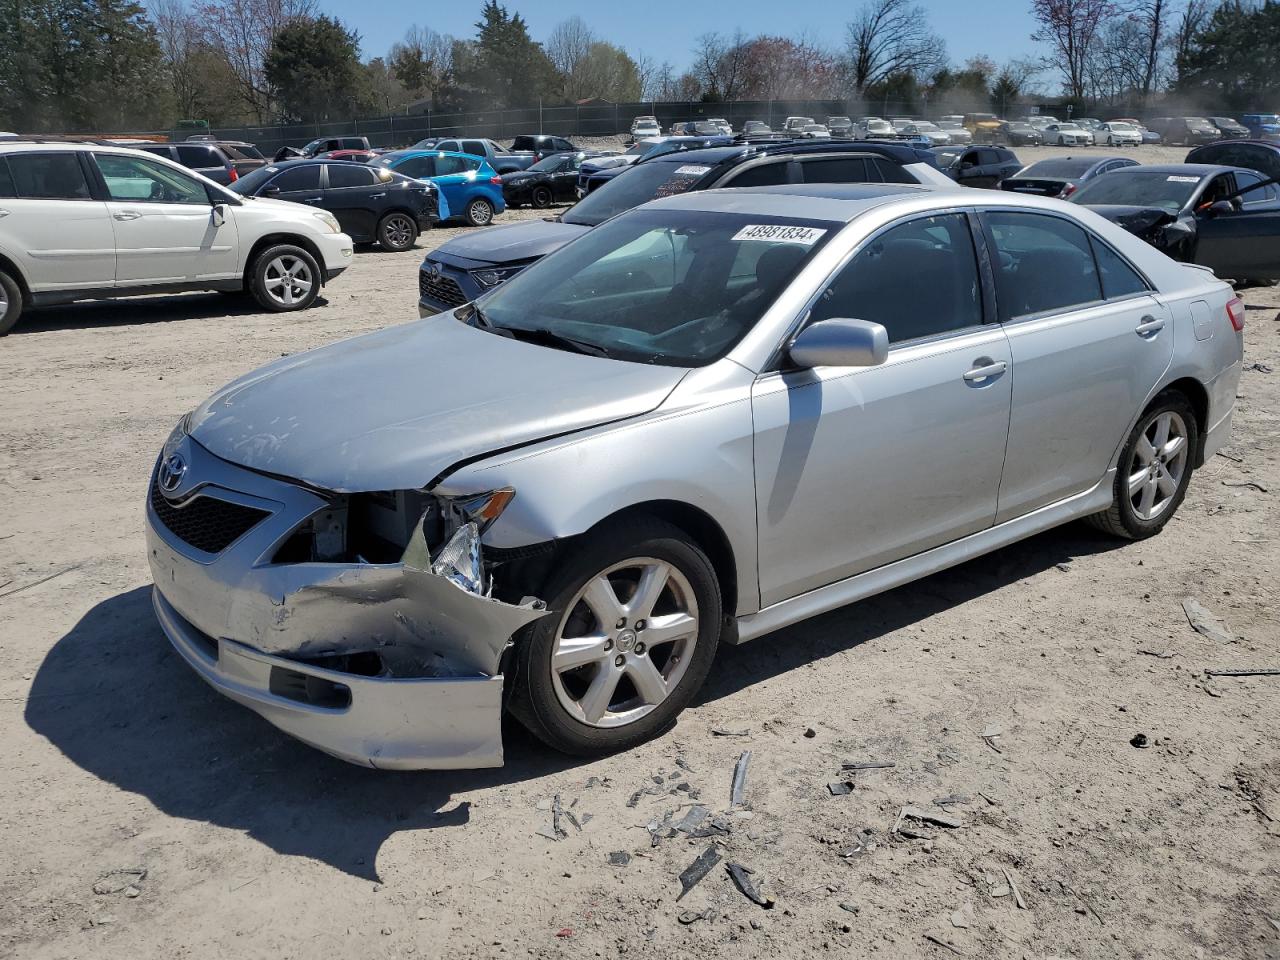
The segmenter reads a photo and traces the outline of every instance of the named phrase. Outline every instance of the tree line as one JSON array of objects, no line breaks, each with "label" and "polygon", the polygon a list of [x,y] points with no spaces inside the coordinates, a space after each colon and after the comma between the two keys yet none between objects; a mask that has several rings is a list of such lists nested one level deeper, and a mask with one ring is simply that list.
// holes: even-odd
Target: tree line
[{"label": "tree line", "polygon": [[487,0],[471,37],[453,37],[415,24],[384,55],[365,58],[357,29],[318,10],[314,0],[152,0],[146,8],[133,0],[0,0],[0,128],[27,132],[165,129],[181,119],[202,119],[215,126],[327,121],[398,112],[453,112],[568,104],[596,99],[616,102],[841,99],[871,105],[886,100],[931,112],[987,109],[1002,114],[1026,98],[1059,96],[1083,108],[1098,105],[1144,108],[1160,97],[1227,110],[1266,109],[1280,83],[1280,3],[1238,0],[1030,0],[1042,55],[1000,63],[981,55],[955,66],[923,7],[912,0],[864,0],[853,10],[838,42],[813,37],[710,32],[693,39],[687,62],[680,68],[601,38],[582,17],[568,17],[539,41],[521,15],[498,0]]}]

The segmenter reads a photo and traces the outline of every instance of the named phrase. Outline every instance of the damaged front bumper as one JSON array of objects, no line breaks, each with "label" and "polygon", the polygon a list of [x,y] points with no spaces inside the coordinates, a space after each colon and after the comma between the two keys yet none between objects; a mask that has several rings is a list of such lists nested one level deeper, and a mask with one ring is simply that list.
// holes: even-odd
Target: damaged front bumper
[{"label": "damaged front bumper", "polygon": [[379,768],[468,768],[501,766],[502,656],[515,632],[547,613],[539,600],[510,605],[472,592],[429,569],[419,548],[399,563],[274,563],[273,558],[298,526],[328,505],[324,497],[306,488],[228,464],[185,438],[175,451],[185,467],[173,489],[162,493],[154,475],[147,507],[148,558],[155,584],[154,605],[162,630],[185,660],[218,691],[254,710],[282,730],[343,760]]}]

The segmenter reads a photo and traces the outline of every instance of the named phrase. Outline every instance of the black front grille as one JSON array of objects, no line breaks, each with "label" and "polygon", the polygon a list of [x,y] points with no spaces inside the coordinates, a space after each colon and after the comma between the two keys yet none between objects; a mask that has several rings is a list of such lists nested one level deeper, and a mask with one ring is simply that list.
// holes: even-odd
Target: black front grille
[{"label": "black front grille", "polygon": [[164,497],[157,483],[153,481],[150,498],[151,506],[162,524],[179,539],[196,549],[211,554],[220,553],[268,516],[269,512],[207,496],[197,496],[181,506],[175,506]]},{"label": "black front grille", "polygon": [[419,270],[419,287],[421,296],[452,307],[459,306],[468,301],[459,285],[452,277],[433,271]]}]

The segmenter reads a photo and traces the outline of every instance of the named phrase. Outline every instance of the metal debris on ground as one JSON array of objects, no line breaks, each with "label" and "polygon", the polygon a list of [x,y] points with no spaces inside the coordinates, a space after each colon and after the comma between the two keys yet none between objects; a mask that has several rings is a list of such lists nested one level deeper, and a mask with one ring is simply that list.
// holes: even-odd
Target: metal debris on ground
[{"label": "metal debris on ground", "polygon": [[1248,481],[1234,482],[1224,480],[1222,482],[1223,486],[1235,488],[1254,488],[1261,492],[1268,492],[1268,487],[1261,483],[1256,481]]},{"label": "metal debris on ground", "polygon": [[773,898],[763,894],[749,876],[753,871],[735,862],[728,862],[727,869],[734,883],[747,898],[766,909],[771,909],[774,905]]},{"label": "metal debris on ground", "polygon": [[805,729],[803,736],[810,739],[815,738],[817,735],[816,729],[809,727]]},{"label": "metal debris on ground", "polygon": [[678,916],[678,921],[683,925],[687,926],[700,920],[710,920],[714,917],[715,910],[715,906],[709,906],[701,912],[689,911],[682,911]]},{"label": "metal debris on ground", "polygon": [[101,874],[92,886],[93,893],[100,895],[109,895],[132,890],[138,890],[141,883],[147,876],[148,872],[145,868],[120,868]]},{"label": "metal debris on ground", "polygon": [[710,732],[713,736],[726,737],[746,737],[750,735],[750,730],[748,729],[738,731],[721,728],[712,728]]},{"label": "metal debris on ground", "polygon": [[683,898],[696,884],[700,882],[721,859],[719,849],[712,844],[688,867],[678,876],[683,890],[676,900]]},{"label": "metal debris on ground", "polygon": [[832,796],[840,796],[850,794],[854,788],[854,783],[850,781],[836,781],[827,783],[827,788]]},{"label": "metal debris on ground", "polygon": [[1209,677],[1219,676],[1224,677],[1272,676],[1280,676],[1280,669],[1276,668],[1261,668],[1257,669],[1208,670],[1203,672]]},{"label": "metal debris on ground", "polygon": [[745,790],[747,773],[752,754],[750,750],[742,752],[735,766],[732,780],[731,795],[731,806],[738,806],[742,804]]},{"label": "metal debris on ground", "polygon": [[1182,601],[1182,607],[1190,625],[1196,632],[1213,640],[1225,643],[1232,643],[1235,639],[1227,630],[1224,624],[1197,600],[1193,598],[1187,598]]},{"label": "metal debris on ground", "polygon": [[630,854],[625,851],[614,851],[607,854],[607,861],[610,865],[621,867],[628,865],[632,859]]},{"label": "metal debris on ground", "polygon": [[955,794],[951,794],[944,796],[935,798],[932,802],[936,805],[945,807],[950,805],[959,804],[968,804],[972,802],[972,798],[965,795]]},{"label": "metal debris on ground", "polygon": [[1269,374],[1273,372],[1273,369],[1269,366],[1260,362],[1252,362],[1243,368],[1247,371],[1254,371]]},{"label": "metal debris on ground", "polygon": [[925,939],[945,949],[958,956],[965,956],[960,950],[950,943],[935,935],[927,933],[923,935]]},{"label": "metal debris on ground", "polygon": [[1005,878],[1007,884],[1014,898],[1017,908],[1025,910],[1027,906],[1011,874],[1007,868],[1001,866],[1001,870]]},{"label": "metal debris on ground", "polygon": [[1141,749],[1149,748],[1150,744],[1146,735],[1142,733],[1137,733],[1130,741],[1131,746]]},{"label": "metal debris on ground", "polygon": [[999,725],[991,724],[986,727],[981,736],[990,748],[998,753],[1003,753],[996,741],[1003,734],[1003,730]]},{"label": "metal debris on ground", "polygon": [[839,854],[843,859],[850,860],[871,853],[876,847],[873,831],[865,827],[856,841],[851,845],[841,850]]},{"label": "metal debris on ground", "polygon": [[860,907],[858,904],[850,902],[840,902],[838,905],[840,909],[850,913],[857,914],[860,912]]},{"label": "metal debris on ground", "polygon": [[1161,659],[1167,659],[1171,658],[1175,655],[1173,651],[1168,649],[1161,651],[1143,648],[1139,648],[1137,652],[1140,654],[1151,656]]},{"label": "metal debris on ground", "polygon": [[688,833],[698,829],[710,814],[709,809],[702,805],[695,805],[689,809],[681,820],[675,824],[675,829]]},{"label": "metal debris on ground", "polygon": [[908,805],[901,808],[897,819],[891,832],[898,833],[904,819],[912,819],[947,828],[958,828],[963,826],[963,820],[946,814],[936,813]]},{"label": "metal debris on ground", "polygon": [[559,794],[555,794],[552,803],[552,830],[557,837],[562,838],[567,837],[568,833],[561,824],[561,820],[563,813],[561,802],[561,798]]},{"label": "metal debris on ground", "polygon": [[1001,800],[984,792],[979,792],[978,796],[982,797],[989,805],[996,806],[1001,804]]},{"label": "metal debris on ground", "polygon": [[895,762],[865,761],[866,762],[848,762],[841,765],[842,770],[851,771],[859,771],[864,770],[893,768],[896,766]]}]

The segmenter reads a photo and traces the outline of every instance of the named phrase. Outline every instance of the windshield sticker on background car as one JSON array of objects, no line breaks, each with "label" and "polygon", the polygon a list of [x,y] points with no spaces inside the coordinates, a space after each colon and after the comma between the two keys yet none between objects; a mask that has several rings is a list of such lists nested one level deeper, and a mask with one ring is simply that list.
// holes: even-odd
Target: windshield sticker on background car
[{"label": "windshield sticker on background car", "polygon": [[675,170],[675,174],[679,175],[700,176],[708,172],[712,167],[701,165],[684,165],[679,167]]},{"label": "windshield sticker on background car", "polygon": [[[678,171],[667,180],[658,186],[654,194],[654,199],[671,196],[687,192],[700,178],[701,174],[682,174]],[[680,168],[684,169],[704,169],[702,168]]]},{"label": "windshield sticker on background car", "polygon": [[1196,183],[1199,181],[1199,177],[1194,176],[1172,175],[1167,177],[1167,182],[1190,183]]},{"label": "windshield sticker on background car", "polygon": [[795,226],[758,224],[744,226],[732,237],[732,241],[757,240],[796,243],[806,246],[811,246],[826,233],[827,229]]}]

